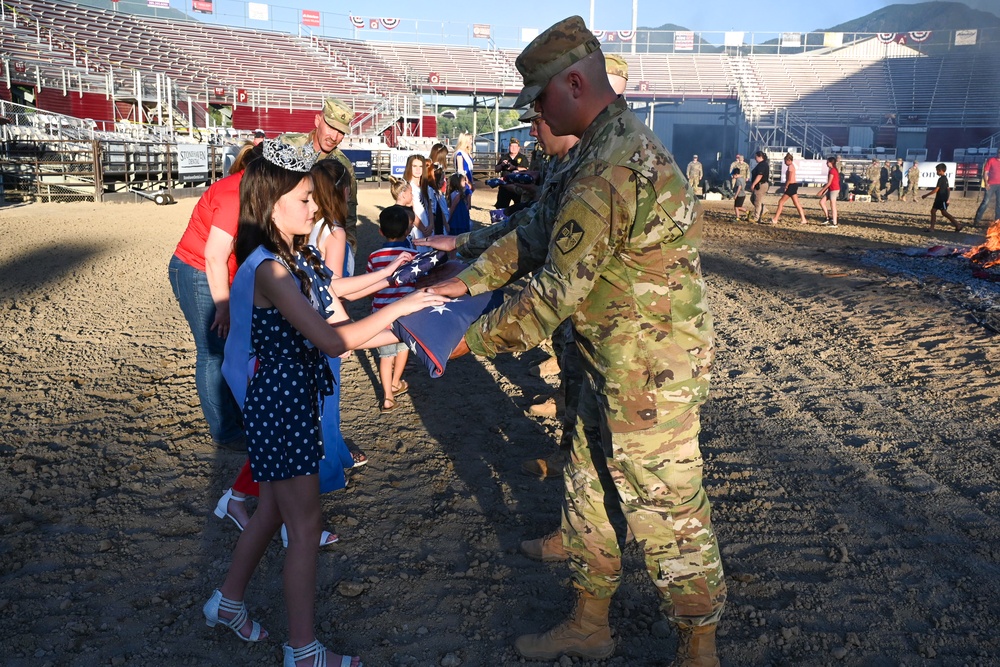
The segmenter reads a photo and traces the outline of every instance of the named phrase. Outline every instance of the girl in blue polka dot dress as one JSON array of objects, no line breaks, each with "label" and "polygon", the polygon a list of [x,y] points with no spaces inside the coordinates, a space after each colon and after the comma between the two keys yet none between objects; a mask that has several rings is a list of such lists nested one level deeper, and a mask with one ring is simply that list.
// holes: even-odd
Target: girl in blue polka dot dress
[{"label": "girl in blue polka dot dress", "polygon": [[[203,610],[209,627],[222,622],[244,641],[259,641],[268,635],[257,622],[249,620],[243,598],[249,580],[281,524],[286,524],[289,540],[283,579],[290,638],[284,649],[284,667],[320,664],[360,667],[360,659],[331,653],[314,638],[314,619],[317,555],[322,527],[319,494],[319,462],[323,455],[320,395],[331,391],[333,379],[323,354],[335,357],[351,349],[377,347],[397,341],[386,328],[399,317],[449,300],[421,289],[362,320],[331,325],[323,316],[337,300],[316,288],[324,273],[321,258],[304,245],[317,209],[312,197],[313,182],[308,173],[314,156],[276,141],[265,141],[263,156],[248,164],[240,189],[240,214],[236,245],[237,260],[241,265],[231,291],[232,328],[227,342],[224,372],[238,403],[242,402],[248,450],[254,480],[260,482],[259,506],[238,540],[226,580],[205,605]],[[251,376],[248,370],[252,354],[256,370]]]}]

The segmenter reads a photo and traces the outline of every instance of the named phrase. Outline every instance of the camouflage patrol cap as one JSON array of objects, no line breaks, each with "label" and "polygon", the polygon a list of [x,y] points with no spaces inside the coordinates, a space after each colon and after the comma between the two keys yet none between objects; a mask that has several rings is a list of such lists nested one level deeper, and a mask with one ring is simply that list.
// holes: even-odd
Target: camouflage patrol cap
[{"label": "camouflage patrol cap", "polygon": [[524,86],[515,103],[515,107],[525,106],[534,101],[552,78],[554,76],[594,52],[600,50],[600,43],[578,15],[563,20],[549,28],[535,38],[522,52],[517,58],[515,64],[523,79]]},{"label": "camouflage patrol cap", "polygon": [[324,100],[323,113],[324,121],[331,127],[345,134],[350,134],[350,123],[354,116],[352,109],[343,102],[334,98],[327,98]]},{"label": "camouflage patrol cap", "polygon": [[628,64],[623,57],[616,54],[606,53],[605,58],[606,69],[609,76],[619,76],[628,81]]},{"label": "camouflage patrol cap", "polygon": [[528,123],[541,116],[542,115],[530,107],[522,113],[519,117],[520,122]]}]

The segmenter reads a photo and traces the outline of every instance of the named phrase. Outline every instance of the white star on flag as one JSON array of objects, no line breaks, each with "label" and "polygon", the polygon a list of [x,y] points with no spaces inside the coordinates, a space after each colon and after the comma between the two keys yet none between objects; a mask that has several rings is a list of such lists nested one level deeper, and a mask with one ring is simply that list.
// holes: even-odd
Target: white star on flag
[{"label": "white star on flag", "polygon": [[411,267],[411,272],[415,275],[419,274],[420,273],[420,269],[418,265],[414,264]]},{"label": "white star on flag", "polygon": [[411,340],[408,345],[410,349],[413,354],[416,354],[417,350],[417,345],[415,340]]},{"label": "white star on flag", "polygon": [[436,265],[438,263],[439,259],[437,255],[435,253],[430,259],[430,261],[432,265]]},{"label": "white star on flag", "polygon": [[444,314],[444,312],[451,312],[449,308],[443,304],[442,305],[436,306],[431,308],[431,311],[440,314]]}]

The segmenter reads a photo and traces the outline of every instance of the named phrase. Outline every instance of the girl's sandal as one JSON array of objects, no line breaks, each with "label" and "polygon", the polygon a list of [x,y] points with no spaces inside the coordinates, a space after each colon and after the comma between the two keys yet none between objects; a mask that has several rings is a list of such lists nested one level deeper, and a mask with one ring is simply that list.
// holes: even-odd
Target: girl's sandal
[{"label": "girl's sandal", "polygon": [[396,409],[398,403],[393,399],[385,399],[380,409],[380,413],[383,414],[390,412]]},{"label": "girl's sandal", "polygon": [[317,639],[303,647],[293,648],[287,644],[283,646],[283,667],[297,667],[297,661],[309,658],[313,659],[310,664],[314,667],[363,667],[359,657],[353,656],[342,656],[339,665],[326,661],[327,649]]},{"label": "girl's sandal", "polygon": [[[251,621],[251,630],[249,636],[244,636],[241,631],[249,619],[244,601],[235,601],[225,598],[217,588],[203,607],[207,627],[214,627],[220,623],[229,628],[244,642],[256,642],[266,638],[267,634],[256,621]],[[229,619],[221,618],[219,611],[235,614],[233,618]]]}]

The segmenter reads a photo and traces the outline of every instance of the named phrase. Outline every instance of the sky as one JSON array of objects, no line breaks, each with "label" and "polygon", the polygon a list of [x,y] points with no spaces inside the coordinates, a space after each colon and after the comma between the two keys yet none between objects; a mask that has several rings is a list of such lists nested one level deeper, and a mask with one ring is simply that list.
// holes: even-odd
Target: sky
[{"label": "sky", "polygon": [[[453,43],[483,44],[471,37],[471,24],[490,24],[499,47],[516,48],[522,39],[521,28],[544,29],[567,16],[578,14],[589,21],[591,0],[547,0],[532,4],[498,0],[466,2],[432,3],[395,0],[352,0],[332,2],[328,0],[277,0],[269,3],[269,22],[247,20],[248,3],[243,0],[215,0],[216,15],[212,17],[190,12],[191,0],[170,0],[170,6],[202,19],[234,25],[295,32],[301,9],[320,10],[325,34],[340,37],[354,37],[347,15],[365,18],[396,18],[404,20],[392,31],[367,29],[358,31],[357,37],[364,39],[402,39],[413,41],[413,32],[419,32],[425,40]],[[671,22],[696,31],[738,31],[775,33],[792,31],[803,32],[825,28],[863,16],[891,3],[878,0],[842,0],[835,2],[811,0],[784,1],[763,6],[742,0],[679,2],[675,0],[638,0],[638,26],[654,27]],[[631,0],[594,0],[594,28],[604,30],[625,30],[632,26],[632,4]],[[969,6],[987,8],[996,0],[965,0]]]}]

